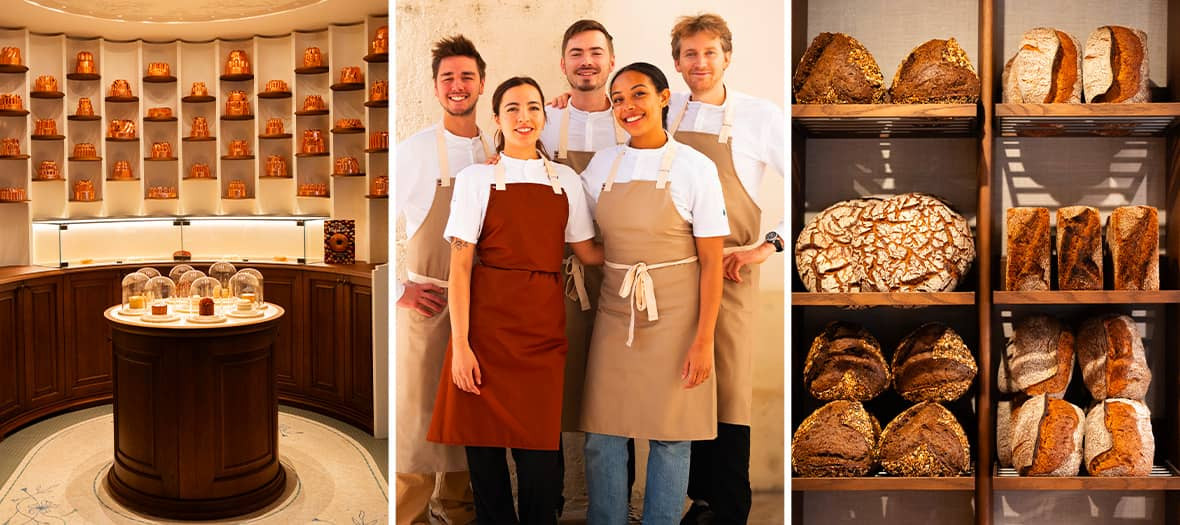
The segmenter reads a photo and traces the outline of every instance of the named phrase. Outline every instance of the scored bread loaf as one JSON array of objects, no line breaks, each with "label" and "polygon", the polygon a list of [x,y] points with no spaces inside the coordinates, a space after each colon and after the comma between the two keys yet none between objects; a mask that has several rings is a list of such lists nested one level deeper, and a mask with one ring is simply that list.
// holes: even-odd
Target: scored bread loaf
[{"label": "scored bread loaf", "polygon": [[845,477],[864,476],[874,469],[877,462],[876,449],[881,430],[878,420],[866,411],[859,401],[836,400],[824,405],[806,418],[794,433],[792,440],[792,469],[798,476],[813,477]]},{"label": "scored bread loaf", "polygon": [[805,360],[803,376],[805,385],[813,397],[822,400],[842,399],[864,401],[874,398],[887,388],[891,380],[889,368],[882,354],[879,342],[864,328],[854,323],[836,321],[828,324],[813,341]]},{"label": "scored bread loaf", "polygon": [[1018,50],[1006,64],[1002,72],[1003,102],[1008,103],[1081,103],[1082,87],[1082,55],[1077,41],[1072,35],[1053,28],[1038,27],[1025,32]]},{"label": "scored bread loaf", "polygon": [[1143,399],[1150,385],[1152,375],[1147,363],[1144,347],[1135,321],[1127,315],[1107,314],[1090,318],[1082,324],[1077,336],[1077,351],[1084,381],[1094,400],[1113,398]]},{"label": "scored bread loaf", "polygon": [[1076,476],[1079,471],[1083,452],[1084,414],[1080,408],[1064,400],[1039,395],[1031,398],[1020,406],[1013,414],[1011,442],[1012,450],[1012,465],[1022,476]]},{"label": "scored bread loaf", "polygon": [[1151,206],[1127,206],[1117,208],[1109,215],[1107,227],[1107,245],[1112,259],[1114,290],[1159,290],[1159,249],[1158,210]]},{"label": "scored bread loaf", "polygon": [[1074,369],[1075,339],[1070,329],[1056,318],[1048,315],[1035,314],[1018,319],[1014,324],[1012,337],[1008,340],[1001,358],[1000,376],[997,382],[1003,392],[1019,391],[1030,396],[1044,394],[1060,399],[1067,389]]},{"label": "scored bread loaf", "polygon": [[1086,418],[1084,455],[1087,472],[1093,476],[1147,476],[1151,474],[1155,445],[1149,410],[1141,401],[1117,398],[1104,400],[1092,407]]},{"label": "scored bread loaf", "polygon": [[915,48],[901,63],[894,77],[889,92],[891,102],[901,104],[920,103],[975,103],[979,101],[980,81],[968,56],[953,37],[947,40],[932,39]]},{"label": "scored bread loaf", "polygon": [[970,351],[963,339],[950,327],[942,323],[932,322],[921,326],[903,338],[893,356],[891,364],[895,389],[903,398],[911,402],[932,401],[952,401],[962,396],[970,387],[977,371],[977,367]]},{"label": "scored bread loaf", "polygon": [[998,401],[995,414],[996,422],[996,451],[998,463],[1002,467],[1012,467],[1012,445],[1011,441],[1013,421],[1021,405],[1028,398],[1021,396],[1012,399]]},{"label": "scored bread loaf", "polygon": [[886,91],[883,84],[883,76],[871,53],[856,39],[846,34],[824,32],[815,37],[805,52],[794,74],[793,85],[796,104],[868,104],[884,102]]},{"label": "scored bread loaf", "polygon": [[1140,103],[1150,101],[1148,55],[1146,34],[1141,30],[1119,26],[1102,26],[1092,32],[1086,42],[1083,64],[1083,79],[1086,101],[1098,103]]},{"label": "scored bread loaf", "polygon": [[1007,244],[1007,255],[1005,271],[1005,290],[1014,291],[1050,290],[1051,250],[1050,219],[1048,209],[1035,207],[1008,208],[1006,212]]},{"label": "scored bread loaf", "polygon": [[965,433],[959,423],[948,409],[935,402],[922,402],[911,407],[894,418],[880,434],[879,459],[884,470],[890,474],[911,477],[941,477],[962,475],[970,470],[970,447]]},{"label": "scored bread loaf", "polygon": [[1072,206],[1057,209],[1058,286],[1059,290],[1103,290],[1103,273],[1102,228],[1099,212],[1096,208],[1085,206]]}]

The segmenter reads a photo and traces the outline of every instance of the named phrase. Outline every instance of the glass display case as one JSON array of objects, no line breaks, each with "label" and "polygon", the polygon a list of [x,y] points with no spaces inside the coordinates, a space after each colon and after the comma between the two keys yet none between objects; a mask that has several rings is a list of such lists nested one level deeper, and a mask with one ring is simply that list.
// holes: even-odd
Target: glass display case
[{"label": "glass display case", "polygon": [[257,299],[260,304],[265,301],[263,294],[264,283],[264,279],[260,271],[256,269],[252,268],[246,268],[239,271],[239,273],[246,273],[252,275],[257,278],[259,284],[259,288],[257,294]]},{"label": "glass display case", "polygon": [[121,284],[122,290],[122,306],[120,313],[124,315],[143,315],[146,311],[147,300],[146,295],[146,286],[149,279],[146,275],[138,272],[133,272],[124,277]]},{"label": "glass display case", "polygon": [[221,286],[217,279],[210,277],[202,277],[191,283],[189,296],[190,300],[189,309],[191,313],[190,321],[210,321],[216,318],[225,319],[218,315],[216,301],[221,295]]},{"label": "glass display case", "polygon": [[179,252],[189,252],[193,261],[205,260],[242,262],[249,261],[269,262],[314,263],[323,261],[323,225],[327,217],[315,216],[211,217],[154,217],[111,219],[91,219],[34,221],[32,225],[33,264],[54,267],[73,267],[103,264],[141,264],[147,262],[172,261]]},{"label": "glass display case", "polygon": [[170,310],[170,303],[174,301],[177,296],[175,283],[169,277],[157,276],[149,279],[146,285],[145,294],[148,311],[142,318],[146,321],[164,322],[176,319]]},{"label": "glass display case", "polygon": [[231,263],[227,261],[218,261],[211,265],[208,272],[208,276],[217,279],[224,291],[223,295],[229,293],[230,280],[237,272],[236,267]]},{"label": "glass display case", "polygon": [[235,317],[255,317],[263,315],[265,311],[265,306],[260,299],[262,295],[262,285],[259,279],[250,273],[243,271],[235,274],[230,280],[230,289],[234,299],[234,303],[227,311],[227,315]]}]

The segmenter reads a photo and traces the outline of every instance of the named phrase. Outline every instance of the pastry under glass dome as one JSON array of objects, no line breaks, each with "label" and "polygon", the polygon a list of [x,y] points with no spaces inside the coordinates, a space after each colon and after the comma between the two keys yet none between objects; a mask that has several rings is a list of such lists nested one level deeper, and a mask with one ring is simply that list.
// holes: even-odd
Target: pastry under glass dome
[{"label": "pastry under glass dome", "polygon": [[124,277],[121,283],[122,289],[122,306],[119,312],[125,315],[141,315],[147,311],[146,288],[149,277],[139,272],[133,272]]}]

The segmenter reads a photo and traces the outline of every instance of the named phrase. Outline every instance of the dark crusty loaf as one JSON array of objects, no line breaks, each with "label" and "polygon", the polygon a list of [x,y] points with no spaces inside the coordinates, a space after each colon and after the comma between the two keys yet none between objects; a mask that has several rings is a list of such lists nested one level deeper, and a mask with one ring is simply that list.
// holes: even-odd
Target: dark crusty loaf
[{"label": "dark crusty loaf", "polygon": [[1106,400],[1095,405],[1087,415],[1085,431],[1085,463],[1088,473],[1093,476],[1147,476],[1151,473],[1155,446],[1149,410],[1141,401],[1118,398]]},{"label": "dark crusty loaf", "polygon": [[1143,399],[1150,385],[1152,375],[1147,363],[1143,344],[1135,322],[1131,317],[1124,315],[1108,314],[1091,318],[1083,323],[1077,336],[1077,351],[1085,383],[1095,400],[1114,398]]},{"label": "dark crusty loaf", "polygon": [[1078,474],[1081,462],[1084,426],[1085,417],[1081,409],[1066,401],[1041,395],[1027,400],[1013,415],[1014,421],[1011,438],[1013,467],[1023,476],[1074,476]]},{"label": "dark crusty loaf", "polygon": [[841,399],[863,401],[874,398],[887,388],[891,380],[890,371],[881,351],[879,342],[859,324],[845,322],[832,322],[814,339],[806,357],[803,371],[804,383],[814,397],[821,400]]},{"label": "dark crusty loaf", "polygon": [[965,51],[960,47],[955,39],[946,40],[934,39],[926,42],[914,49],[901,63],[894,77],[892,85],[889,90],[891,102],[896,103],[975,103],[979,101],[980,89],[980,81]]},{"label": "dark crusty loaf", "polygon": [[1015,322],[1012,337],[1008,340],[1002,357],[998,385],[1003,392],[1019,391],[1028,395],[1045,394],[1055,398],[1062,398],[1072,377],[1074,366],[1075,342],[1073,334],[1068,327],[1050,315],[1036,314],[1020,318]]},{"label": "dark crusty loaf", "polygon": [[1005,290],[1016,291],[1050,290],[1051,245],[1050,220],[1048,209],[1033,207],[1009,208],[1006,212],[1007,244],[1007,255],[1005,271]]},{"label": "dark crusty loaf", "polygon": [[933,322],[922,325],[904,338],[894,353],[891,363],[895,389],[903,398],[911,402],[932,401],[953,401],[963,395],[971,385],[978,368],[967,345],[953,329],[941,323]]},{"label": "dark crusty loaf", "polygon": [[1141,30],[1118,26],[1103,26],[1092,32],[1087,40],[1083,65],[1083,83],[1087,102],[1130,103],[1150,102],[1148,55],[1146,34]]},{"label": "dark crusty loaf", "polygon": [[1004,103],[1080,103],[1082,93],[1082,54],[1076,39],[1062,31],[1051,28],[1038,27],[1024,33],[1018,50],[1005,66],[1002,75],[1003,99]]},{"label": "dark crusty loaf", "polygon": [[1103,290],[1102,227],[1099,212],[1096,208],[1085,206],[1073,206],[1057,209],[1058,289],[1063,290]]},{"label": "dark crusty loaf", "polygon": [[871,472],[876,466],[876,448],[881,429],[878,421],[864,409],[860,402],[840,400],[828,403],[807,417],[795,432],[792,441],[792,469],[798,476],[813,477],[846,477],[863,476]]},{"label": "dark crusty loaf", "polygon": [[917,477],[937,476],[941,477],[965,474],[970,469],[970,447],[966,436],[961,426],[949,410],[936,402],[922,402],[907,409],[891,421],[882,432],[880,440],[879,457],[883,469],[893,475]]},{"label": "dark crusty loaf", "polygon": [[884,102],[886,92],[883,83],[883,76],[875,60],[866,48],[854,38],[846,34],[824,32],[815,37],[801,59],[793,79],[795,102],[802,104],[868,104]]},{"label": "dark crusty loaf", "polygon": [[1108,218],[1107,233],[1107,244],[1112,259],[1114,288],[1118,290],[1159,290],[1158,225],[1158,210],[1151,206],[1127,206],[1116,208]]}]

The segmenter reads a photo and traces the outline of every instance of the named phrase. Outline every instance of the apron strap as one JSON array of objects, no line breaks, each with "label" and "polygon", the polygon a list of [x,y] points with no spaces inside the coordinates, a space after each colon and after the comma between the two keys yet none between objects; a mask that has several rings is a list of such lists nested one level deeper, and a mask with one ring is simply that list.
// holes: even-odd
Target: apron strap
[{"label": "apron strap", "polygon": [[562,187],[558,177],[554,172],[551,163],[541,155],[541,159],[544,165],[547,177],[552,188],[555,194],[560,195],[562,194]]},{"label": "apron strap", "polygon": [[495,189],[501,191],[506,190],[506,184],[505,169],[502,159],[501,162],[497,163],[494,170]]},{"label": "apron strap", "polygon": [[570,122],[570,114],[569,103],[564,109],[563,108],[560,126],[559,140],[556,155],[556,159],[561,160],[566,160],[568,156],[568,134]]},{"label": "apron strap", "polygon": [[[735,106],[730,103],[730,99],[726,95],[726,101],[722,104],[723,110],[723,116],[721,128],[717,136],[719,143],[727,143],[730,137],[733,124],[735,110]],[[679,127],[687,111],[688,106],[691,101],[691,97],[688,98],[676,116],[669,129],[669,134],[675,134]]]},{"label": "apron strap", "polygon": [[691,97],[686,99],[684,104],[677,113],[670,126],[667,132],[671,135],[674,135],[676,133],[685,114]]},{"label": "apron strap", "polygon": [[437,127],[436,140],[438,161],[440,169],[440,181],[439,185],[443,187],[449,187],[451,177],[449,171],[449,163],[444,133],[444,126],[441,122]]},{"label": "apron strap", "polygon": [[648,320],[652,322],[657,321],[659,317],[653,281],[648,271],[671,266],[691,263],[697,261],[698,257],[694,255],[680,260],[649,265],[642,262],[631,265],[627,265],[604,261],[605,265],[609,268],[621,270],[626,270],[618,295],[623,298],[630,298],[630,322],[626,346],[631,347],[633,342],[634,334],[636,311],[646,311]]},{"label": "apron strap", "polygon": [[615,179],[617,175],[618,168],[625,153],[625,149],[621,149],[612,164],[612,166],[607,178],[603,186],[603,191],[611,191]]},{"label": "apron strap", "polygon": [[587,291],[585,287],[584,266],[576,256],[572,254],[564,259],[563,258],[564,271],[567,275],[564,293],[569,300],[579,302],[581,311],[588,311],[591,307]]},{"label": "apron strap", "polygon": [[670,171],[675,155],[677,144],[669,137],[666,146],[666,150],[662,156],[657,179],[656,189],[664,189],[667,185],[668,180],[670,175]]}]

